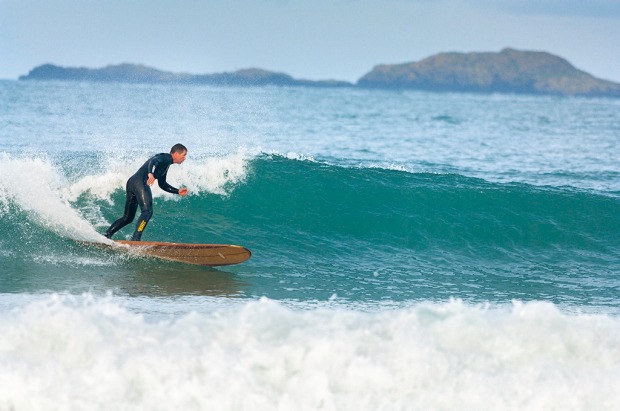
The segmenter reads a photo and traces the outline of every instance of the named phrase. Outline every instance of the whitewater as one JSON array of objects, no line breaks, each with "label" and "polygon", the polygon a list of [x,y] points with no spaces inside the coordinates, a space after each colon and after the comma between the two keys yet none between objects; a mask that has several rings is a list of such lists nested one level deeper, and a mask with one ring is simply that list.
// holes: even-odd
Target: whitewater
[{"label": "whitewater", "polygon": [[[0,410],[84,409],[361,410],[535,409],[612,410],[620,408],[620,167],[620,102],[615,99],[273,87],[246,88],[108,83],[0,81],[0,356]],[[180,198],[154,188],[154,214],[143,240],[242,244],[253,251],[251,261],[217,270],[118,253],[83,243],[107,241],[100,235],[123,211],[125,181],[147,158],[180,142],[189,147],[187,162],[169,168],[168,182],[189,188],[189,197]],[[118,239],[131,236],[133,225],[116,234]]]}]

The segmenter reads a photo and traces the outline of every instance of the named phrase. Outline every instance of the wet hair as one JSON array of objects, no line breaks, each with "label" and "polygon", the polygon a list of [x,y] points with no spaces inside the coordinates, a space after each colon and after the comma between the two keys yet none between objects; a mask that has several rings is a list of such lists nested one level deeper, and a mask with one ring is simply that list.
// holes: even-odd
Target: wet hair
[{"label": "wet hair", "polygon": [[183,144],[179,143],[176,143],[170,150],[170,154],[177,153],[182,153],[187,151],[187,149]]}]

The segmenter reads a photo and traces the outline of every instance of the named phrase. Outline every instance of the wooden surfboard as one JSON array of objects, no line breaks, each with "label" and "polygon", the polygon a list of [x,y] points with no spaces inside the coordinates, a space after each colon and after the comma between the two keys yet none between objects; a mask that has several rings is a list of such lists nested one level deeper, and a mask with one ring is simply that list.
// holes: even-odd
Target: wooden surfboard
[{"label": "wooden surfboard", "polygon": [[246,261],[251,257],[251,252],[247,248],[235,245],[213,244],[176,243],[168,242],[136,241],[122,240],[114,240],[118,245],[123,247],[128,247],[128,252],[191,264],[210,266],[220,266],[236,264]]}]

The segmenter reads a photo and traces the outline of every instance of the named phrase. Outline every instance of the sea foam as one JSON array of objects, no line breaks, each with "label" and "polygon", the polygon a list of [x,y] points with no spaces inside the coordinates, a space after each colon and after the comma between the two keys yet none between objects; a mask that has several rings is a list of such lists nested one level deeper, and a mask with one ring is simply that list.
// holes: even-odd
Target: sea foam
[{"label": "sea foam", "polygon": [[620,407],[619,381],[620,353],[620,323],[617,318],[600,315],[564,314],[550,303],[516,303],[502,307],[470,306],[459,301],[420,304],[391,310],[363,310],[334,306],[297,308],[265,299],[228,304],[215,303],[209,308],[164,318],[149,318],[134,313],[119,297],[95,298],[52,295],[41,297],[0,314],[0,409],[124,409],[145,410],[192,409],[245,410],[342,410],[563,409],[611,410]]}]

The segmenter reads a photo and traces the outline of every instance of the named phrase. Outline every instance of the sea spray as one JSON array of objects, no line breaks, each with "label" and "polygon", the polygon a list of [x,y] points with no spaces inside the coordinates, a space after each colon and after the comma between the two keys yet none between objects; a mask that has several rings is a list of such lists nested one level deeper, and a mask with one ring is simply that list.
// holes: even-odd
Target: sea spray
[{"label": "sea spray", "polygon": [[100,240],[100,237],[93,227],[61,194],[62,188],[66,181],[49,160],[37,157],[33,158],[9,158],[6,153],[2,153],[0,172],[0,181],[3,181],[3,186],[0,190],[0,205],[5,213],[9,212],[9,205],[13,203],[19,210],[34,216],[33,221],[59,234],[76,240],[91,241]]},{"label": "sea spray", "polygon": [[[188,150],[188,160],[181,165],[174,165],[168,170],[167,181],[176,187],[185,186],[190,190],[189,195],[198,195],[202,193],[212,193],[220,195],[225,195],[230,192],[231,188],[243,182],[246,176],[249,161],[255,156],[254,150],[239,147],[239,150],[224,156],[210,156],[194,154]],[[76,164],[72,165],[67,172],[74,178],[62,193],[70,201],[75,202],[82,196],[88,195],[96,199],[111,201],[111,196],[118,191],[124,191],[126,182],[153,153],[137,154],[133,152],[130,158],[127,153],[116,155],[112,153],[92,153]],[[176,197],[161,190],[155,183],[152,187],[153,197],[171,199]]]}]

